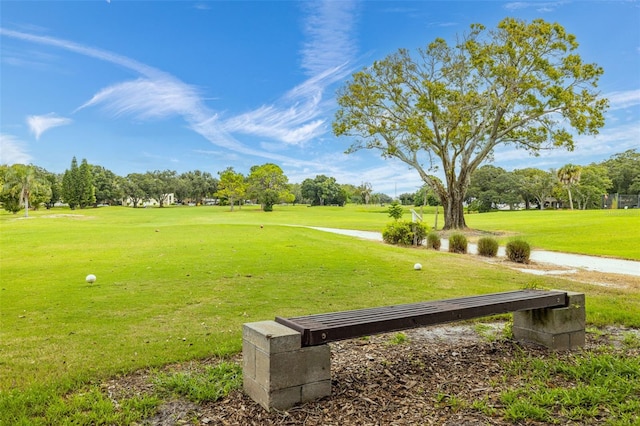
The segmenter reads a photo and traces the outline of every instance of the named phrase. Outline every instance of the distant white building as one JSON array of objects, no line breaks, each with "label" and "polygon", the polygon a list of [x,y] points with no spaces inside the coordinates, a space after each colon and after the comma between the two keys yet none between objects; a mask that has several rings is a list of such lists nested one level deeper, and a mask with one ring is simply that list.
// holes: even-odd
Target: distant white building
[{"label": "distant white building", "polygon": [[[153,198],[142,200],[142,201],[138,202],[138,207],[150,207],[159,206],[160,202]],[[171,205],[175,203],[175,197],[173,193],[171,193],[166,195],[163,205]],[[127,206],[132,207],[134,203],[130,197],[126,197],[128,198],[123,199],[123,206]]]}]

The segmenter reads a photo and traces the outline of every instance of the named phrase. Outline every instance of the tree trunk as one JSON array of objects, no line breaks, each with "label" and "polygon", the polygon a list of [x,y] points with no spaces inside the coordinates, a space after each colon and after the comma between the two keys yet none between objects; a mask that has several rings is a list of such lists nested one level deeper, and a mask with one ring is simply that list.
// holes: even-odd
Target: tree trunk
[{"label": "tree trunk", "polygon": [[448,189],[444,197],[441,196],[443,204],[445,221],[443,229],[445,230],[456,229],[465,229],[467,228],[464,216],[464,209],[463,205],[464,191],[456,187],[456,185],[451,185],[454,187]]},{"label": "tree trunk", "polygon": [[570,208],[572,210],[574,209],[573,205],[572,196],[570,188],[567,188],[568,192],[568,193]]}]

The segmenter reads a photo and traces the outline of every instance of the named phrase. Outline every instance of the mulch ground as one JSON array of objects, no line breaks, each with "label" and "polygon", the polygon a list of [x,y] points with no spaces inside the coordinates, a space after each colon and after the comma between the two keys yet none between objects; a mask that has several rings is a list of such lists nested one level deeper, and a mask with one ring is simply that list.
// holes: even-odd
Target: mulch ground
[{"label": "mulch ground", "polygon": [[[393,334],[332,343],[332,392],[331,396],[284,411],[266,411],[238,390],[215,403],[195,404],[179,397],[164,401],[155,417],[145,420],[144,425],[169,425],[190,424],[213,425],[384,425],[500,425],[513,424],[500,417],[487,415],[470,407],[472,401],[484,400],[489,407],[501,408],[499,394],[506,389],[522,385],[519,378],[506,375],[504,366],[524,353],[534,357],[569,357],[572,353],[558,353],[533,345],[525,345],[508,340],[491,340],[475,332],[472,324],[433,327],[406,332],[407,341],[393,344]],[[135,394],[154,392],[150,372],[143,371],[115,379],[104,384],[105,391],[114,399]],[[604,335],[588,335],[587,351],[609,342],[612,335],[619,335],[624,331],[612,328]],[[179,365],[166,366],[168,371],[192,370],[218,363],[220,359],[210,359]],[[494,324],[496,334],[500,333],[501,324]],[[594,419],[593,424],[604,423],[604,419]],[[639,356],[636,350],[631,356]]]}]

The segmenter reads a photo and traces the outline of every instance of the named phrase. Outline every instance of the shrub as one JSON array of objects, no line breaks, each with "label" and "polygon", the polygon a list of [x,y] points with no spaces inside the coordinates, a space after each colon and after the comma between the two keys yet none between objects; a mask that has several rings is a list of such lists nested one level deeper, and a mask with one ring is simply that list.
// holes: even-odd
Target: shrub
[{"label": "shrub", "polygon": [[506,248],[506,255],[509,260],[518,263],[523,263],[528,264],[530,256],[530,245],[526,241],[522,240],[514,240],[507,243]]},{"label": "shrub", "polygon": [[468,245],[466,236],[460,233],[453,233],[449,238],[449,252],[454,253],[467,253],[467,245]]},{"label": "shrub", "polygon": [[477,247],[479,255],[489,257],[495,257],[498,251],[499,245],[497,240],[491,237],[483,237],[478,240]]},{"label": "shrub", "polygon": [[438,233],[434,232],[429,232],[426,238],[427,242],[426,246],[435,250],[439,250],[441,246],[441,239]]},{"label": "shrub", "polygon": [[399,221],[388,224],[382,233],[383,239],[386,243],[392,244],[411,245],[421,245],[426,235],[427,231],[425,225],[421,223],[416,223],[408,221]]}]

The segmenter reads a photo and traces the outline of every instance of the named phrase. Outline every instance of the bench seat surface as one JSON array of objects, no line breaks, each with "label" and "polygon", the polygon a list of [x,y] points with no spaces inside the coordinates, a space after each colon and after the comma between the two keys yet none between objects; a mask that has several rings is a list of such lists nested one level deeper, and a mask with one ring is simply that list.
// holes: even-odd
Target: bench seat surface
[{"label": "bench seat surface", "polygon": [[375,334],[402,330],[424,326],[531,309],[565,307],[567,302],[567,293],[558,291],[519,290],[513,291],[450,299],[337,312],[288,318],[276,317],[277,322],[300,332],[303,346],[313,346],[335,341]]}]

